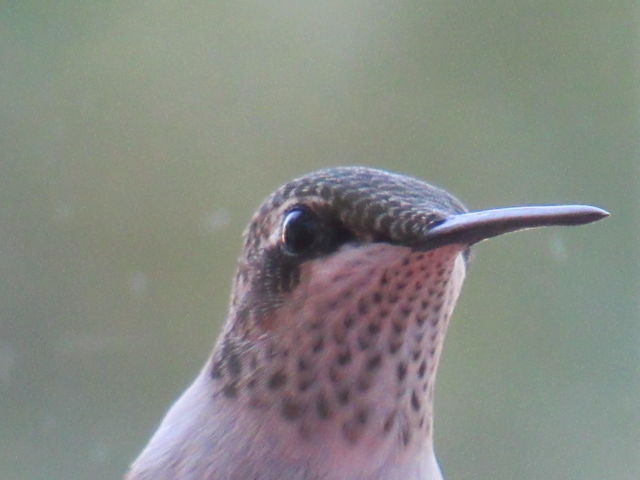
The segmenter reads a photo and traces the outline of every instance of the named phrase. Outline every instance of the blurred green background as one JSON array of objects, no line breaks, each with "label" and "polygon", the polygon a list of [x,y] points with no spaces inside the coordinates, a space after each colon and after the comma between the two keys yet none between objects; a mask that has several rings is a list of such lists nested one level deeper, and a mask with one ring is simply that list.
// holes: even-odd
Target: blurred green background
[{"label": "blurred green background", "polygon": [[103,1],[1,2],[0,18],[0,479],[117,479],[140,450],[170,404],[195,375],[208,354],[224,316],[242,228],[263,197],[289,178],[326,165],[365,164],[405,172],[448,188],[473,208],[529,203],[585,202],[600,205],[614,213],[610,219],[583,228],[546,230],[504,237],[480,245],[446,343],[436,399],[436,447],[448,479],[593,479],[638,480],[640,473],[640,193],[639,9],[634,1],[333,1],[197,1],[182,3],[163,0],[150,2]]}]

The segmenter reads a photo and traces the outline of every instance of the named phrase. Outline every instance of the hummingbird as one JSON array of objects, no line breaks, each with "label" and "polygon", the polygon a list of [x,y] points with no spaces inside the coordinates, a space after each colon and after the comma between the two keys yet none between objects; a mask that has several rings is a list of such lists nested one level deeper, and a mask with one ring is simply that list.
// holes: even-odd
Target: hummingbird
[{"label": "hummingbird", "polygon": [[257,210],[246,229],[226,322],[211,355],[195,380],[169,410],[153,437],[130,468],[125,480],[443,480],[433,446],[434,390],[438,365],[448,324],[465,278],[471,247],[482,240],[509,232],[543,226],[587,224],[608,216],[607,211],[587,205],[521,206],[468,212],[459,200],[446,191],[412,177],[368,167],[337,167],[315,171],[285,184],[269,196]]}]

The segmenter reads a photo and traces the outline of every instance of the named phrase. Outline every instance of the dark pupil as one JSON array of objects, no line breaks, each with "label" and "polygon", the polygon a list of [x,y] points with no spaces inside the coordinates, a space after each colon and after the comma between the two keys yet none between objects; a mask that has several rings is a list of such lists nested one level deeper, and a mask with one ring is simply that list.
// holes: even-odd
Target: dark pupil
[{"label": "dark pupil", "polygon": [[296,208],[286,214],[283,225],[283,242],[285,247],[289,253],[296,254],[302,253],[308,250],[314,243],[316,239],[318,231],[318,223],[317,218],[310,212],[301,208]]}]

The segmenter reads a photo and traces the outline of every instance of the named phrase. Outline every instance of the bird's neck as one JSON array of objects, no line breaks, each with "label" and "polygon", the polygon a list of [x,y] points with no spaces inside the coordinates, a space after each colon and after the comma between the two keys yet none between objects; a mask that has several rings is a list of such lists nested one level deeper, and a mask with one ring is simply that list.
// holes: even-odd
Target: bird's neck
[{"label": "bird's neck", "polygon": [[130,479],[183,480],[253,479],[260,480],[306,480],[310,478],[324,480],[442,480],[431,444],[426,442],[419,448],[402,452],[380,442],[362,443],[358,449],[345,445],[340,437],[326,425],[327,430],[312,438],[302,439],[297,431],[282,423],[279,417],[249,406],[241,400],[219,395],[221,386],[210,378],[208,368],[205,368],[191,386],[172,407],[147,447],[137,460],[134,470],[141,475]]},{"label": "bird's neck", "polygon": [[[450,315],[460,290],[465,270],[464,261],[454,248],[419,253],[406,249],[404,256],[398,256],[398,251],[373,245],[370,250],[334,258],[319,265],[310,265],[296,294],[277,312],[276,319],[268,322],[270,331],[252,330],[248,336],[241,328],[228,328],[212,357],[208,387],[219,401],[218,408],[244,426],[237,433],[245,438],[234,441],[268,450],[270,458],[279,458],[284,462],[316,465],[317,471],[342,472],[337,478],[396,478],[386,469],[393,468],[405,473],[431,470],[431,475],[398,477],[426,479],[437,478],[437,470],[424,464],[435,465],[433,454],[433,398],[438,362]],[[228,325],[237,327],[238,322],[233,319]],[[348,469],[354,469],[351,475],[343,476]]]},{"label": "bird's neck", "polygon": [[[263,480],[294,480],[312,478],[323,480],[441,480],[433,450],[433,396],[438,362],[448,322],[464,278],[465,264],[457,250],[444,248],[429,252],[398,251],[372,245],[371,249],[333,257],[321,264],[310,263],[295,294],[262,325],[241,325],[244,319],[231,316],[211,358],[190,389],[175,404],[139,461],[154,465],[165,461],[164,470],[210,468],[216,474],[166,477],[191,479],[252,478]],[[179,458],[198,459],[197,464],[166,467],[176,451],[186,453]]]},{"label": "bird's neck", "polygon": [[[372,403],[370,409],[345,408],[343,412],[330,412],[329,418],[318,421],[315,417],[328,415],[318,403],[309,407],[302,414],[290,409],[300,408],[275,399],[267,399],[257,404],[249,398],[230,398],[216,394],[225,386],[209,383],[213,388],[211,406],[217,413],[216,428],[226,432],[223,451],[234,458],[232,478],[284,479],[291,480],[314,478],[325,480],[337,480],[347,478],[354,480],[436,480],[441,479],[434,454],[431,433],[412,428],[407,424],[409,412],[390,408],[391,402]],[[431,412],[425,414],[424,422],[432,422]],[[270,464],[268,476],[263,470],[265,462]],[[298,419],[288,417],[300,415]]]}]

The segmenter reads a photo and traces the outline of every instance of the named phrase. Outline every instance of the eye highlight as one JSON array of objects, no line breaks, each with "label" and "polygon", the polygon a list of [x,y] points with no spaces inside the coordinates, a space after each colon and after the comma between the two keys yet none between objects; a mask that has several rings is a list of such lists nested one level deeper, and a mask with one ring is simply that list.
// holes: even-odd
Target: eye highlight
[{"label": "eye highlight", "polygon": [[312,251],[318,240],[321,228],[320,221],[316,214],[306,207],[301,206],[297,206],[288,211],[285,215],[282,226],[281,241],[285,251],[292,255],[300,255]]}]

